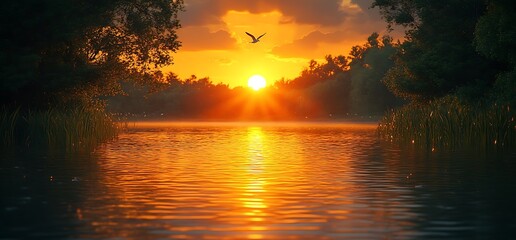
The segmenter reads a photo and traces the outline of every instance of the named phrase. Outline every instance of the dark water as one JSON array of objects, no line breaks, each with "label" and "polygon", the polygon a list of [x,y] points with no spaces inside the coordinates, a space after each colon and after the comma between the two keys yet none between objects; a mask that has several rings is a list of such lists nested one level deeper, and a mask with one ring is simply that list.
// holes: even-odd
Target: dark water
[{"label": "dark water", "polygon": [[421,239],[430,238],[473,239],[516,239],[516,155],[470,151],[447,151],[439,148],[429,152],[409,146],[403,148],[378,141],[373,125],[322,124],[189,124],[142,125],[120,135],[117,140],[99,147],[92,153],[29,152],[25,151],[1,153],[0,178],[1,182],[0,239],[276,239]]}]

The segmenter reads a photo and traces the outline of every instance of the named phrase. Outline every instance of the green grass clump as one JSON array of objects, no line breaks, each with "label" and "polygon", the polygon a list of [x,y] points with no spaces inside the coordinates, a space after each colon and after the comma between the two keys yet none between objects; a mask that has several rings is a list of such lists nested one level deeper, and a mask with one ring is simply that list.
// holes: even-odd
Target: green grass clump
[{"label": "green grass clump", "polygon": [[379,123],[378,132],[381,137],[390,141],[404,143],[410,143],[433,149],[437,147],[450,147],[501,148],[508,149],[516,147],[516,123],[515,121],[516,113],[509,105],[471,106],[461,103],[455,99],[451,98],[445,98],[428,104],[410,104],[388,112]]},{"label": "green grass clump", "polygon": [[114,138],[118,132],[118,128],[108,115],[101,111],[89,110],[81,108],[70,110],[59,110],[53,109],[42,111],[28,111],[12,110],[4,107],[0,111],[0,136],[3,142],[3,146],[21,145],[31,147],[35,146],[52,147],[71,149],[84,148],[95,146],[107,140]]}]

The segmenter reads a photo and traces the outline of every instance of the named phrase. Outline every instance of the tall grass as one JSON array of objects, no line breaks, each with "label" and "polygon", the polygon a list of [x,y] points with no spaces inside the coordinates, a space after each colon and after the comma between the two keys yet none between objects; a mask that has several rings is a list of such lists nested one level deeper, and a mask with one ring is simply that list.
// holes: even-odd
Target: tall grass
[{"label": "tall grass", "polygon": [[4,147],[5,146],[12,146],[14,143],[14,139],[16,122],[19,116],[19,108],[16,109],[11,111],[9,110],[5,107],[3,107],[0,112],[0,138],[2,139]]},{"label": "tall grass", "polygon": [[516,147],[516,113],[509,105],[471,106],[459,103],[456,99],[450,98],[446,98],[426,105],[409,104],[399,109],[393,110],[387,113],[379,123],[378,131],[379,135],[385,139],[402,143],[410,143],[433,149],[439,147],[470,147],[486,149],[508,149]]},{"label": "tall grass", "polygon": [[52,109],[44,111],[29,111],[11,110],[6,108],[2,108],[0,114],[0,136],[5,146],[21,145],[31,147],[35,146],[64,148],[71,149],[85,148],[98,145],[100,143],[113,138],[117,135],[118,128],[108,115],[101,111],[97,111],[80,108],[66,111],[62,110]]}]

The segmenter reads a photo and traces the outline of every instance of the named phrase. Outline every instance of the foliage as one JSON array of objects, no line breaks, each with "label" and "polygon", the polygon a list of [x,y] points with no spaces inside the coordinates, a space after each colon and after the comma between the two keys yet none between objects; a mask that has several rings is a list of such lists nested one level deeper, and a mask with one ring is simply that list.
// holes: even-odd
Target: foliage
[{"label": "foliage", "polygon": [[442,1],[401,0],[376,0],[372,5],[379,8],[390,27],[397,24],[406,28],[406,41],[401,44],[395,56],[395,64],[387,73],[383,80],[396,95],[412,100],[411,104],[389,112],[382,120],[378,129],[381,136],[392,141],[410,142],[432,148],[466,146],[489,148],[510,148],[516,146],[515,112],[509,106],[516,104],[516,75],[514,58],[516,33],[513,3],[505,0],[473,1],[460,0]]},{"label": "foliage", "polygon": [[276,83],[275,86],[279,91],[283,91],[290,95],[291,106],[295,109],[295,115],[300,118],[309,118],[326,117],[336,115],[342,115],[349,112],[349,105],[348,100],[350,88],[349,75],[349,62],[347,58],[341,55],[335,57],[327,55],[321,64],[315,60],[311,60],[306,68],[302,71],[298,77],[290,80],[285,80],[280,84]]},{"label": "foliage", "polygon": [[[447,1],[396,0],[375,0],[372,7],[378,7],[389,25],[401,25],[406,27],[406,41],[401,44],[395,58],[395,63],[385,76],[384,80],[389,89],[397,95],[415,101],[427,101],[450,94],[460,92],[464,99],[477,99],[484,96],[486,91],[493,83],[497,70],[496,63],[487,59],[476,51],[472,43],[474,36],[476,22],[486,9],[484,1],[457,0]],[[462,90],[463,86],[468,89]]]},{"label": "foliage", "polygon": [[516,111],[508,105],[471,106],[460,102],[457,98],[447,97],[427,104],[421,104],[413,103],[387,113],[381,121],[378,128],[379,135],[387,140],[404,143],[412,143],[429,149],[442,148],[471,147],[488,149],[497,148],[508,149],[516,147]]},{"label": "foliage", "polygon": [[142,81],[152,81],[158,72],[157,68],[172,63],[170,52],[176,51],[180,46],[175,31],[180,26],[176,14],[182,9],[183,1],[157,0],[146,1],[136,0],[91,1],[45,0],[10,0],[3,3],[0,18],[0,103],[28,107],[47,108],[58,103],[89,101],[98,96],[111,93],[117,90],[117,80],[130,79]]},{"label": "foliage", "polygon": [[350,95],[351,109],[352,113],[365,114],[371,113],[382,114],[386,110],[400,104],[400,102],[386,87],[381,81],[387,70],[393,66],[392,56],[395,54],[396,48],[391,37],[387,36],[380,37],[377,33],[374,33],[368,38],[368,42],[362,46],[354,46],[351,53],[350,73],[351,77],[351,91]]},{"label": "foliage", "polygon": [[[349,99],[351,88],[350,75],[348,70],[337,74],[328,79],[325,79],[313,85],[298,92],[299,100],[297,107],[297,112],[300,117],[342,117],[348,115],[351,111],[351,105]],[[293,90],[291,89],[280,89],[280,91],[284,91],[288,92]]]},{"label": "foliage", "polygon": [[276,86],[282,85],[287,88],[294,88],[298,89],[307,88],[316,84],[320,82],[328,80],[335,76],[346,71],[348,67],[348,61],[345,57],[341,55],[334,57],[331,55],[326,55],[324,63],[319,63],[315,60],[310,60],[307,67],[303,69],[299,76],[291,80],[281,82]]},{"label": "foliage", "polygon": [[200,117],[205,113],[215,108],[220,104],[229,101],[230,96],[229,94],[230,90],[228,85],[222,84],[214,84],[207,78],[198,78],[194,75],[187,79],[181,80],[175,74],[171,73],[162,78],[162,84],[155,89],[149,87],[131,83],[125,83],[122,88],[127,94],[110,97],[108,101],[107,110],[116,114],[121,118],[160,118],[165,117],[186,118],[193,118]]},{"label": "foliage", "polygon": [[288,81],[282,81],[278,87],[287,90],[301,86],[306,86],[301,93],[304,102],[311,102],[315,107],[307,112],[314,112],[318,110],[323,114],[344,115],[354,114],[365,115],[374,115],[381,114],[388,109],[401,104],[401,101],[394,96],[385,86],[381,81],[386,71],[393,66],[392,56],[396,49],[397,45],[393,43],[393,39],[389,36],[380,37],[378,33],[372,33],[368,38],[366,43],[361,46],[354,46],[351,50],[347,59],[341,56],[335,58],[328,56],[325,58],[326,62],[320,64],[313,60],[309,63],[309,67],[302,71],[300,76]]},{"label": "foliage", "polygon": [[516,104],[516,23],[516,16],[513,14],[514,10],[514,2],[505,0],[490,0],[487,12],[479,20],[476,25],[475,36],[474,42],[477,50],[482,54],[497,62],[500,67],[501,72],[496,79],[494,91],[492,95],[500,102],[508,102],[512,105]]}]

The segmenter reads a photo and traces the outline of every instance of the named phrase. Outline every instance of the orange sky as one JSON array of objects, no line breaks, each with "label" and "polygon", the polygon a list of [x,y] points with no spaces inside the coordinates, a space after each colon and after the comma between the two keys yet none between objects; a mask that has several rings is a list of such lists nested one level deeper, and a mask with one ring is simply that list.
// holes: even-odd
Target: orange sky
[{"label": "orange sky", "polygon": [[[269,85],[283,77],[290,79],[298,76],[301,70],[308,65],[310,59],[322,59],[326,54],[339,55],[347,55],[353,45],[363,45],[372,32],[386,34],[386,24],[379,16],[377,9],[369,9],[372,0],[185,0],[186,10],[180,16],[182,27],[178,32],[179,38],[183,46],[174,55],[174,64],[163,70],[176,72],[182,79],[194,74],[200,77],[208,77],[215,83],[223,82],[231,87],[246,86],[248,78],[256,73],[265,76]],[[247,31],[256,35],[266,34],[257,45],[249,43],[250,38],[244,33]]]}]

